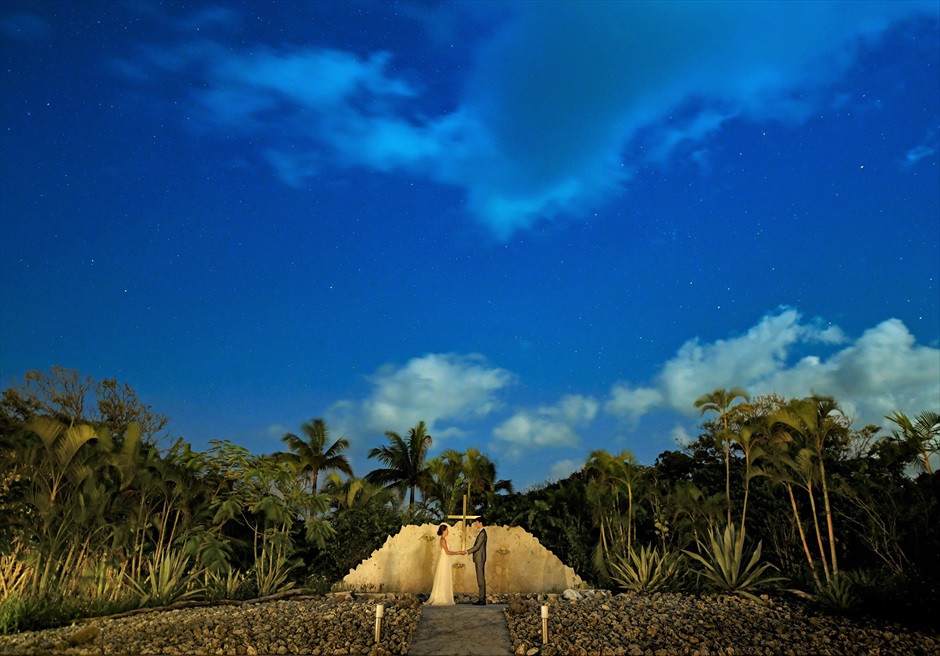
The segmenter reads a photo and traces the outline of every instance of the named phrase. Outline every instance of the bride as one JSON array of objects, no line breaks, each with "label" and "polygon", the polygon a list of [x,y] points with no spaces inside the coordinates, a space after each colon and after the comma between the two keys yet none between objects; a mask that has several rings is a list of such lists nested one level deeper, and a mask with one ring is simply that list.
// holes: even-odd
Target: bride
[{"label": "bride", "polygon": [[454,605],[452,571],[450,555],[465,555],[467,551],[451,551],[448,547],[446,539],[449,531],[447,524],[441,524],[437,532],[440,540],[441,551],[434,578],[431,594],[425,605],[437,606]]}]

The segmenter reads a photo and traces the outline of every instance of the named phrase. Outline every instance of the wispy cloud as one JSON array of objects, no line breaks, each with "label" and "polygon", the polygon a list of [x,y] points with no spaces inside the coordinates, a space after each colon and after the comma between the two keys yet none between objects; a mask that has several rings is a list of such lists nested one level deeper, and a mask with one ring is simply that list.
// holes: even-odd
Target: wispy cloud
[{"label": "wispy cloud", "polygon": [[4,36],[24,42],[43,41],[52,36],[53,31],[48,22],[42,18],[33,14],[25,13],[13,13],[0,18],[0,31]]},{"label": "wispy cloud", "polygon": [[515,19],[484,46],[464,105],[488,135],[487,150],[481,153],[487,175],[466,165],[468,192],[475,212],[501,235],[562,212],[578,213],[617,192],[630,168],[642,157],[631,145],[638,137],[657,160],[668,155],[679,142],[698,142],[719,132],[727,119],[740,116],[754,120],[804,121],[824,98],[820,92],[852,63],[861,38],[874,38],[895,21],[920,11],[937,15],[937,6],[924,3],[720,2],[517,4]]},{"label": "wispy cloud", "polygon": [[938,134],[934,129],[927,133],[922,141],[913,147],[905,154],[904,163],[907,166],[913,166],[922,160],[934,156],[940,148],[940,138],[938,138]]},{"label": "wispy cloud", "polygon": [[[363,55],[314,47],[275,47],[256,43],[235,47],[203,39],[171,48],[147,48],[139,61],[122,63],[124,71],[140,71],[150,64],[207,81],[194,96],[209,115],[207,125],[263,132],[265,157],[288,184],[299,185],[322,166],[362,166],[407,172],[465,189],[470,212],[499,238],[561,215],[575,216],[619,194],[633,167],[645,159],[660,160],[671,155],[679,144],[696,145],[719,136],[727,119],[802,121],[825,99],[822,91],[852,63],[862,41],[875,39],[897,21],[915,15],[939,15],[936,2],[737,2],[657,2],[517,3],[493,7],[500,21],[490,37],[476,45],[476,62],[449,114],[426,113],[423,84],[393,72],[394,53],[378,51]],[[209,25],[235,22],[230,13],[203,11],[191,19]]]},{"label": "wispy cloud", "polygon": [[266,427],[265,432],[266,437],[270,439],[272,442],[277,441],[279,442],[284,435],[288,433],[297,433],[300,429],[297,427],[292,428],[282,424],[272,424]]},{"label": "wispy cloud", "polygon": [[[889,319],[867,330],[857,339],[851,340],[837,327],[804,321],[795,309],[785,309],[766,316],[742,336],[705,344],[696,339],[690,340],[663,366],[652,384],[644,386],[621,382],[613,386],[604,410],[634,426],[645,415],[655,410],[669,410],[691,417],[699,413],[692,405],[698,396],[715,388],[741,386],[753,395],[775,392],[787,397],[802,397],[812,392],[833,395],[858,422],[884,424],[883,416],[897,410],[914,413],[940,406],[940,349],[918,344],[901,320]],[[806,355],[794,362],[791,357],[796,350],[813,350],[815,344],[832,352],[829,356]]]}]

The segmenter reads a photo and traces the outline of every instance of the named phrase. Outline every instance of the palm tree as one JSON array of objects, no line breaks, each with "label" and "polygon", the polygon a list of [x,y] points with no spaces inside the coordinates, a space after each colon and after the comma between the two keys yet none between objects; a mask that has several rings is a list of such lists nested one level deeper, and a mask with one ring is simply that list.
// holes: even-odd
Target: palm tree
[{"label": "palm tree", "polygon": [[744,496],[741,515],[741,530],[738,538],[743,540],[745,533],[745,524],[751,479],[762,474],[761,470],[755,467],[755,462],[763,457],[764,451],[763,444],[769,432],[765,421],[751,425],[742,426],[736,440],[744,455],[745,468],[744,479]]},{"label": "palm tree", "polygon": [[427,462],[428,475],[422,487],[422,493],[426,504],[438,504],[442,518],[455,513],[460,489],[463,483],[463,479],[461,474],[463,462],[463,454],[456,450],[450,449]]},{"label": "palm tree", "polygon": [[[719,437],[720,442],[724,442],[725,452],[726,484],[727,518],[728,525],[731,524],[730,466],[730,446],[731,434],[728,421],[736,414],[751,411],[750,406],[746,404],[750,399],[746,391],[739,387],[734,387],[730,390],[718,388],[707,394],[702,395],[694,402],[694,406],[700,409],[702,414],[708,411],[714,411],[718,413],[722,424],[722,431]],[[737,398],[743,398],[745,402],[736,405],[732,405]]]},{"label": "palm tree", "polygon": [[462,473],[467,485],[467,491],[468,505],[473,493],[483,494],[486,501],[491,501],[496,492],[502,490],[512,493],[512,483],[507,480],[496,480],[496,466],[487,456],[474,447],[469,447],[463,457]]},{"label": "palm tree", "polygon": [[793,518],[793,523],[797,530],[810,571],[818,590],[823,589],[803,526],[793,489],[794,485],[798,485],[807,491],[813,513],[814,526],[820,550],[821,558],[826,579],[830,579],[819,529],[818,518],[815,512],[815,500],[812,490],[812,482],[815,475],[815,469],[812,464],[812,453],[804,449],[794,458],[788,454],[789,443],[784,440],[774,440],[767,451],[764,465],[760,470],[760,475],[767,476],[772,483],[781,484],[786,488],[790,502]]},{"label": "palm tree", "polygon": [[904,413],[896,412],[892,415],[884,417],[901,427],[902,435],[897,437],[908,444],[922,456],[924,468],[931,476],[933,472],[929,461],[930,455],[937,453],[940,448],[940,413],[926,411],[919,414],[913,423]]},{"label": "palm tree", "polygon": [[603,450],[596,450],[591,453],[583,470],[587,480],[585,490],[586,498],[592,509],[595,522],[599,530],[599,540],[594,550],[593,559],[594,566],[603,579],[608,577],[606,564],[610,557],[611,552],[620,552],[627,542],[620,505],[620,499],[622,492],[621,483],[626,477],[624,471],[626,458],[631,457],[628,451],[623,452],[619,458]]},{"label": "palm tree", "polygon": [[[815,395],[802,399],[793,399],[783,408],[774,417],[784,433],[794,440],[801,453],[797,456],[796,461],[809,461],[808,456],[803,454],[804,449],[813,455],[812,463],[816,468],[823,498],[828,533],[832,575],[836,576],[838,572],[832,513],[829,499],[825,463],[826,451],[842,442],[848,434],[848,427],[844,416],[836,401],[828,396]],[[807,474],[807,480],[812,481],[812,474]]]},{"label": "palm tree", "polygon": [[707,496],[693,481],[680,481],[671,486],[662,482],[651,490],[649,497],[657,523],[657,531],[661,536],[664,549],[670,539],[680,548],[693,542],[697,545],[702,544],[702,534],[711,535],[715,532],[724,505],[720,493]]},{"label": "palm tree", "polygon": [[366,508],[374,499],[382,503],[389,500],[390,493],[384,489],[371,483],[365,478],[348,477],[344,480],[336,471],[329,473],[326,477],[326,481],[323,487],[323,493],[330,497],[337,510],[347,510],[355,508]]},{"label": "palm tree", "polygon": [[331,444],[328,427],[321,417],[302,424],[301,428],[307,440],[291,433],[285,434],[281,439],[292,453],[280,455],[291,463],[299,474],[308,474],[312,492],[317,494],[319,474],[324,471],[339,471],[352,477],[352,469],[347,458],[343,453],[351,446],[345,437],[341,437]]},{"label": "palm tree", "polygon": [[376,458],[387,467],[370,472],[367,477],[371,482],[402,491],[409,489],[409,506],[414,506],[415,488],[419,487],[426,479],[428,470],[426,460],[427,454],[432,442],[432,437],[428,434],[424,420],[409,430],[407,441],[394,431],[386,431],[385,435],[391,444],[369,450],[368,458]]},{"label": "palm tree", "polygon": [[21,461],[22,465],[21,472],[26,483],[23,499],[36,511],[19,520],[34,520],[33,528],[38,532],[38,536],[64,536],[68,531],[68,522],[74,520],[76,512],[81,510],[82,502],[81,496],[84,485],[93,479],[102,463],[102,454],[110,450],[110,436],[105,428],[96,431],[90,424],[79,424],[67,425],[53,418],[42,416],[34,416],[25,425],[24,430],[38,439],[39,444],[32,442],[26,449]]}]

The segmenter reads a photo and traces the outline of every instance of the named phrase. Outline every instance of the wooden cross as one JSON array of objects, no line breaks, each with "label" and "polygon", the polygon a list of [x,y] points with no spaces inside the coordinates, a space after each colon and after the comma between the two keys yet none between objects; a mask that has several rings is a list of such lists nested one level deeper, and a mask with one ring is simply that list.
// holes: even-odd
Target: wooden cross
[{"label": "wooden cross", "polygon": [[466,519],[475,519],[479,517],[478,515],[467,515],[467,495],[463,495],[463,511],[461,515],[448,515],[447,519],[457,519],[461,520],[462,526],[462,543],[461,550],[466,550]]}]

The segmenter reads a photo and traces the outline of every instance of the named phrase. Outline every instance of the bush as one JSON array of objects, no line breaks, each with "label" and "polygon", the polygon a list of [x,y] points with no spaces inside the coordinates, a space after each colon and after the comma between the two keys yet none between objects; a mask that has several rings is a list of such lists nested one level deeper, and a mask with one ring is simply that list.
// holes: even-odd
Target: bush
[{"label": "bush", "polygon": [[397,534],[401,530],[402,519],[395,509],[383,506],[338,511],[329,522],[335,531],[335,537],[327,542],[323,548],[309,547],[305,553],[298,551],[307,565],[305,575],[301,580],[316,576],[332,582],[337,582],[383,545],[389,536]]},{"label": "bush", "polygon": [[27,605],[22,597],[16,593],[11,593],[0,599],[0,635],[6,635],[26,630],[25,621],[29,616],[27,613]]}]

